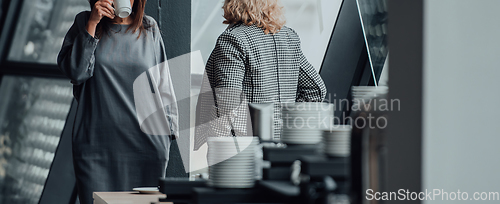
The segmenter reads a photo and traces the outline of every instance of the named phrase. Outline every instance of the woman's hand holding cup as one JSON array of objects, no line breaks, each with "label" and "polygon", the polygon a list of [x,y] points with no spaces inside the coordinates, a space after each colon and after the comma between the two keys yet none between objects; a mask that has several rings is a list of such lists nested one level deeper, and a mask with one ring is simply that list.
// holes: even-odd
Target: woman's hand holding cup
[{"label": "woman's hand holding cup", "polygon": [[97,25],[101,20],[103,17],[107,17],[111,19],[115,19],[114,9],[112,5],[113,1],[114,0],[98,0],[94,5],[94,6],[91,11],[90,17],[87,23],[86,29],[90,35],[94,37]]}]

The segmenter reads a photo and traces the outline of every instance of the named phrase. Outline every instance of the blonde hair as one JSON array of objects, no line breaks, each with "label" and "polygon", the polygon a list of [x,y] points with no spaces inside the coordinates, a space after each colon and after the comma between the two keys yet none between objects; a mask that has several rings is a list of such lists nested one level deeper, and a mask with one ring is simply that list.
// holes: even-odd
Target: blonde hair
[{"label": "blonde hair", "polygon": [[286,22],[283,16],[283,7],[278,0],[226,0],[223,6],[224,14],[223,18],[227,19],[222,23],[227,24],[235,24],[242,23],[248,25],[248,26],[255,25],[258,27],[263,29],[266,34],[272,33],[273,34],[279,32]]}]

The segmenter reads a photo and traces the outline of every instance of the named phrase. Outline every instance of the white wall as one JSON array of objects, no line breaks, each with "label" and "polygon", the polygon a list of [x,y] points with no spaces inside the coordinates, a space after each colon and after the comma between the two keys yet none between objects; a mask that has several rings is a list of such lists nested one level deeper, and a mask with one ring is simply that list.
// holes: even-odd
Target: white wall
[{"label": "white wall", "polygon": [[[292,28],[297,32],[301,39],[301,46],[305,56],[312,65],[319,71],[338,15],[342,4],[343,0],[282,0],[281,2],[284,7],[286,21],[286,25]],[[192,0],[192,50],[195,51],[199,50],[205,63],[206,62],[214,46],[218,36],[224,31],[227,25],[221,23],[224,21],[222,8],[224,1],[214,0]],[[192,70],[194,73],[203,74],[203,70]]]},{"label": "white wall", "polygon": [[[424,0],[424,42],[423,109],[423,189],[442,189],[449,192],[468,192],[470,200],[475,192],[500,192],[500,46],[500,0]],[[423,203],[499,203],[500,201],[440,201],[442,197],[435,201],[427,201]]]}]

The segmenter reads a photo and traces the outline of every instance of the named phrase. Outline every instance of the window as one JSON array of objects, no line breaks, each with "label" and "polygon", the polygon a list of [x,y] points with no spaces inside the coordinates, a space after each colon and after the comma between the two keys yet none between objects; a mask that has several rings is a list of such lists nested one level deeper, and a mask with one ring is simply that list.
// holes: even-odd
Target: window
[{"label": "window", "polygon": [[36,204],[39,200],[52,163],[73,97],[72,92],[72,87],[65,79],[55,79],[19,76],[3,76],[0,86],[0,95],[10,100],[0,100],[0,203],[19,204]]},{"label": "window", "polygon": [[36,0],[32,1],[24,1],[20,11],[19,19],[18,20],[8,58],[9,62],[10,61],[50,64],[56,64],[56,59],[63,42],[65,35],[73,23],[76,14],[84,10],[90,10],[89,4],[87,0]]}]

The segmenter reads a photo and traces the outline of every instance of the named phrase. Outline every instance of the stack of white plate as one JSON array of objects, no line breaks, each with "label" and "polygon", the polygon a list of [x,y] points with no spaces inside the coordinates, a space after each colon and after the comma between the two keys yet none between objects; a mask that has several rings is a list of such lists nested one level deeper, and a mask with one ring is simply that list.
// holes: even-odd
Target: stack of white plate
[{"label": "stack of white plate", "polygon": [[325,154],[329,156],[340,157],[348,157],[350,154],[351,142],[351,132],[352,128],[348,125],[336,125],[330,130],[323,130],[323,145],[324,145],[323,149]]},{"label": "stack of white plate", "polygon": [[209,137],[207,141],[208,145],[208,151],[209,173],[208,185],[219,188],[250,188],[254,186],[255,180],[255,153],[258,142],[258,137]]},{"label": "stack of white plate", "polygon": [[386,86],[377,86],[379,87],[371,86],[353,86],[352,89],[352,98],[355,103],[356,101],[357,100],[367,98],[371,98],[375,97],[380,94],[386,94],[388,91],[388,87]]},{"label": "stack of white plate", "polygon": [[333,104],[313,102],[304,102],[302,103],[286,103],[282,104],[282,117],[283,123],[282,127],[281,142],[288,144],[298,144],[307,145],[320,143],[322,136],[322,130],[330,128],[331,119],[333,116],[334,106]]}]

